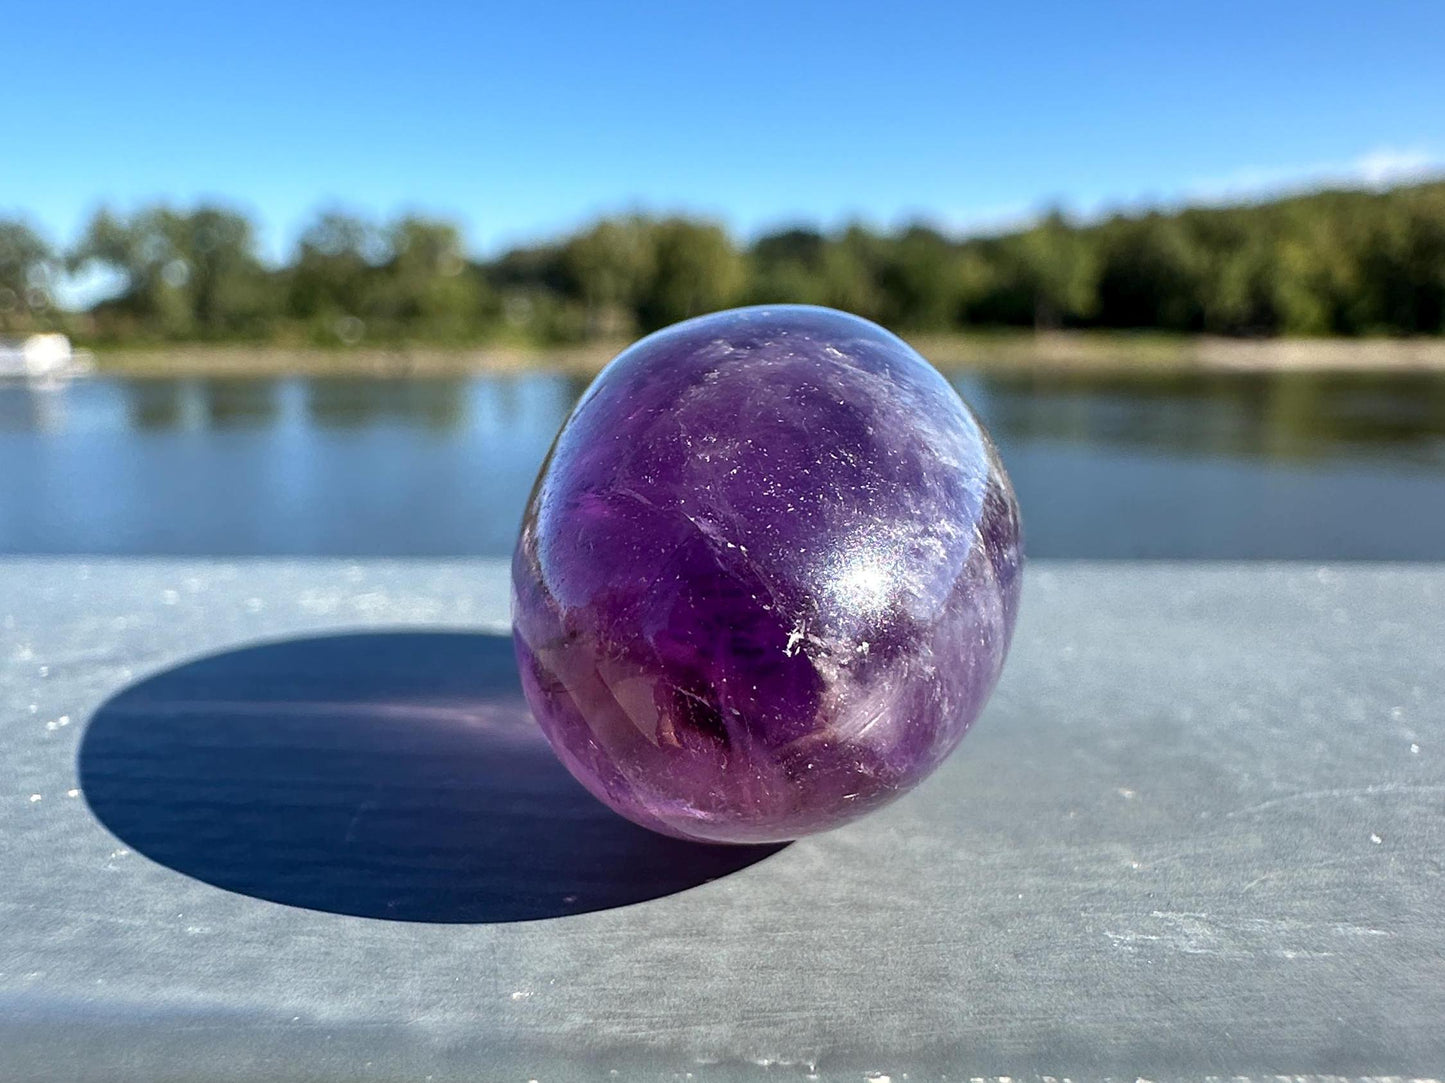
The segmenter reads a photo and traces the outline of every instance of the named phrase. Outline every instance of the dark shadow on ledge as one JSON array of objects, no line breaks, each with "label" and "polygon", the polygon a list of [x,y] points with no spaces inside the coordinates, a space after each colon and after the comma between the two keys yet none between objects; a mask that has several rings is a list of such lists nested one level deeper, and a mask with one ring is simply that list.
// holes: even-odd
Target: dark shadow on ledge
[{"label": "dark shadow on ledge", "polygon": [[394,633],[293,640],[230,652],[183,665],[125,690],[97,711],[81,744],[79,770],[84,794],[96,816],[135,851],[190,876],[235,892],[296,906],[366,917],[429,922],[502,922],[556,917],[621,906],[672,894],[749,866],[780,848],[707,846],[664,838],[618,817],[585,792],[556,760],[524,704],[508,638],[493,635]]}]

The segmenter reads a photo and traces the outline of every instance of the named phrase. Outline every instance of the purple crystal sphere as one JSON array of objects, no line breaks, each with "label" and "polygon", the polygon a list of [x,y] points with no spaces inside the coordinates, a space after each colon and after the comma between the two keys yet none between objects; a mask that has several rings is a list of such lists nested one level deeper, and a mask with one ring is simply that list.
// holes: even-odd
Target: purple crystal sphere
[{"label": "purple crystal sphere", "polygon": [[613,360],[586,392],[556,438],[528,504],[513,564],[514,639],[523,686],[535,716],[566,767],[599,799],[639,824],[676,837],[717,842],[779,842],[839,825],[897,798],[939,766],[972,724],[999,676],[1012,632],[1020,588],[1019,517],[1010,484],[985,430],[948,383],[904,342],[874,323],[837,311],[803,305],[736,309],[684,322],[643,339]]}]

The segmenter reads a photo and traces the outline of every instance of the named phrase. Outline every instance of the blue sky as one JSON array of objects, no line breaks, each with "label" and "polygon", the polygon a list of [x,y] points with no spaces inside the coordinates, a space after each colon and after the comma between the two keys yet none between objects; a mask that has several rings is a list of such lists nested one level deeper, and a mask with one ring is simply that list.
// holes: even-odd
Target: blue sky
[{"label": "blue sky", "polygon": [[1253,194],[1330,180],[1372,184],[1445,166],[1445,4],[1432,2],[1152,3],[785,3],[491,4],[446,2],[179,4],[35,1],[8,6],[2,22],[8,103],[0,152],[0,213],[24,212],[56,241],[69,241],[95,206],[222,197],[259,217],[269,254],[282,255],[310,213],[337,204],[380,216],[411,208],[459,218],[479,252],[561,231],[601,212],[639,208],[710,213],[744,235],[799,220],[832,225],[856,216],[883,226],[920,216],[957,230],[999,225],[1056,203],[1087,214],[1126,205]]}]

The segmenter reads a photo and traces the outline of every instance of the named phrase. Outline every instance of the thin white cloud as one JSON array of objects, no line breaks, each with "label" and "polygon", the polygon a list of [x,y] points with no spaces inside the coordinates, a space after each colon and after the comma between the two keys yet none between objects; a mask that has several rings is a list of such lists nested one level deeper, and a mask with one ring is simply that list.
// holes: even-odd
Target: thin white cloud
[{"label": "thin white cloud", "polygon": [[1422,148],[1408,149],[1380,148],[1359,157],[1353,164],[1355,173],[1370,187],[1383,187],[1392,184],[1417,180],[1445,171],[1445,156],[1435,155]]},{"label": "thin white cloud", "polygon": [[[1146,195],[1060,201],[1066,212],[1080,222],[1098,221],[1117,213],[1129,214],[1152,210],[1175,210],[1190,206],[1253,202],[1326,188],[1352,188],[1375,189],[1445,177],[1445,153],[1422,146],[1404,147],[1380,146],[1349,160],[1288,166],[1244,167],[1219,176],[1195,179],[1172,189],[1156,190]],[[980,236],[1026,228],[1039,220],[1053,201],[1038,200],[933,217],[934,221],[957,236]]]},{"label": "thin white cloud", "polygon": [[980,208],[964,213],[957,213],[946,216],[942,220],[946,228],[958,235],[983,236],[1005,233],[1028,228],[1043,216],[1042,207],[1054,205],[1048,201],[1035,201],[1031,202],[1019,201]]},{"label": "thin white cloud", "polygon": [[1219,177],[1200,180],[1186,186],[1184,196],[1189,201],[1220,202],[1261,197],[1325,187],[1355,187],[1378,188],[1421,180],[1445,173],[1445,154],[1425,147],[1378,147],[1344,162],[1326,162],[1288,167],[1247,167]]}]

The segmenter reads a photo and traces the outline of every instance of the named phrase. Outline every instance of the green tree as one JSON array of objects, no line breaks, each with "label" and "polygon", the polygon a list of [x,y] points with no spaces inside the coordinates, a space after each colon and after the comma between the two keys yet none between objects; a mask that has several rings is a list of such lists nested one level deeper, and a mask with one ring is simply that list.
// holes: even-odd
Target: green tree
[{"label": "green tree", "polygon": [[1225,334],[1256,334],[1274,332],[1280,319],[1274,300],[1274,289],[1278,274],[1278,224],[1273,216],[1231,208],[1187,211],[1181,216],[1198,243],[1202,268],[1198,289],[1204,331]]},{"label": "green tree", "polygon": [[311,327],[314,334],[324,340],[356,341],[360,339],[379,269],[393,254],[383,231],[365,218],[339,210],[326,210],[302,232],[287,278],[287,313]]},{"label": "green tree", "polygon": [[34,328],[47,317],[53,306],[52,290],[55,271],[54,255],[48,243],[24,221],[0,219],[0,330],[11,332]]},{"label": "green tree", "polygon": [[271,278],[258,260],[252,223],[236,211],[204,204],[189,213],[162,207],[145,209],[126,219],[103,209],[95,215],[68,261],[76,269],[95,262],[120,274],[124,283],[121,294],[97,306],[98,317],[147,334],[176,338],[252,335],[264,332],[276,310]]},{"label": "green tree", "polygon": [[1114,218],[1098,229],[1099,265],[1098,296],[1099,322],[1106,326],[1133,328],[1156,328],[1178,332],[1202,330],[1203,320],[1201,298],[1204,267],[1203,254],[1186,225],[1177,218],[1152,213],[1139,218]]},{"label": "green tree", "polygon": [[361,318],[373,321],[393,336],[413,336],[435,341],[461,341],[477,332],[486,310],[483,282],[466,261],[463,237],[454,225],[437,220],[408,215],[389,225],[384,240],[392,258],[369,277],[374,280],[360,302]]},{"label": "green tree", "polygon": [[879,282],[884,296],[883,319],[892,325],[907,329],[940,330],[956,326],[961,320],[966,291],[963,263],[957,246],[932,227],[916,224],[906,229],[899,238],[888,246],[880,269]]},{"label": "green tree", "polygon": [[1038,328],[1053,328],[1066,324],[1078,325],[1092,318],[1098,311],[1100,265],[1095,243],[1089,234],[1072,227],[1058,210],[1051,212],[1037,225],[1017,236],[1015,240],[1019,269],[1032,303],[1034,325]]},{"label": "green tree", "polygon": [[657,273],[656,231],[648,220],[640,216],[604,219],[566,242],[558,253],[564,292],[582,303],[587,333],[610,335],[628,333],[634,329],[638,310]]},{"label": "green tree", "polygon": [[744,259],[719,225],[680,218],[669,218],[658,222],[653,229],[654,270],[638,301],[637,316],[641,327],[651,330],[690,317],[727,307],[738,298],[745,283]]},{"label": "green tree", "polygon": [[[1056,213],[1012,233],[961,239],[921,223],[886,234],[856,224],[829,234],[802,225],[763,235],[741,252],[718,224],[688,218],[608,217],[565,238],[512,249],[494,258],[469,263],[462,234],[451,223],[412,215],[383,226],[344,212],[323,213],[303,231],[288,267],[269,270],[257,258],[252,224],[234,211],[208,204],[186,212],[155,206],[128,216],[98,213],[67,261],[73,270],[96,263],[117,272],[123,288],[91,313],[99,334],[117,337],[230,338],[306,333],[321,341],[370,339],[457,342],[495,335],[546,342],[631,334],[742,301],[816,303],[842,308],[904,330],[944,330],[964,326],[1149,328],[1227,334],[1445,334],[1445,181],[1380,192],[1327,191],[1257,204],[1123,215],[1083,225]],[[47,308],[58,268],[42,239],[21,222],[0,222],[0,331],[62,324]]]},{"label": "green tree", "polygon": [[748,297],[755,303],[797,303],[828,304],[828,255],[833,246],[821,232],[804,228],[791,228],[763,236],[752,245],[748,255]]}]

